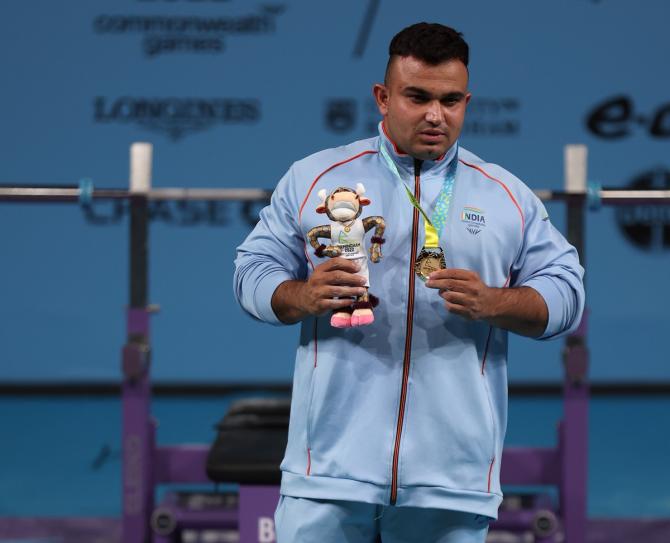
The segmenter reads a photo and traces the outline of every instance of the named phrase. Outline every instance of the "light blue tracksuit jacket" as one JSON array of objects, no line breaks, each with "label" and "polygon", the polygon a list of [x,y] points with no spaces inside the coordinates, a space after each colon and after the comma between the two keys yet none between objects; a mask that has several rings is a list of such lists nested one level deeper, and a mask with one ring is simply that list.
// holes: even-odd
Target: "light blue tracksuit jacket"
[{"label": "light blue tracksuit jacket", "polygon": [[532,287],[542,295],[548,307],[549,323],[541,339],[555,338],[578,327],[584,305],[583,272],[575,250],[552,225],[541,202],[517,177],[455,145],[440,160],[424,162],[417,178],[412,158],[399,152],[380,126],[380,136],[319,152],[293,164],[277,186],[269,206],[261,211],[259,223],[238,249],[234,282],[235,294],[245,310],[265,323],[280,324],[271,306],[271,296],[279,284],[290,279],[306,279],[325,258],[317,258],[305,235],[314,226],[329,224],[327,216],[316,212],[319,191],[364,184],[370,202],[360,217],[381,215],[386,221],[382,260],[370,265],[370,292],[380,299],[372,325],[345,329],[331,328],[328,316],[303,320],[295,364],[288,445],[283,459],[281,493],[292,496],[459,510],[495,517],[501,500],[500,463],[507,418],[507,332],[479,321],[469,321],[448,312],[436,289],[427,288],[413,272],[413,261],[425,238],[423,221],[410,203],[406,191],[379,152],[382,144],[428,215],[433,210],[450,161],[458,158],[456,177],[446,225],[439,234],[448,267],[474,270],[489,287]]}]

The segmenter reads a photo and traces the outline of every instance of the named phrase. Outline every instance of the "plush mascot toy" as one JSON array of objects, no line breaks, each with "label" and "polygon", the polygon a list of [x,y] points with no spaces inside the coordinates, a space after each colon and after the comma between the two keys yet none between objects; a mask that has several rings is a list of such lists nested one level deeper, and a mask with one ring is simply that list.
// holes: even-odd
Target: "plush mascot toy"
[{"label": "plush mascot toy", "polygon": [[[381,246],[384,242],[385,223],[383,217],[379,216],[360,218],[364,206],[369,205],[371,201],[364,197],[365,187],[359,182],[355,190],[345,187],[336,188],[329,195],[324,188],[318,193],[321,203],[316,209],[317,213],[326,213],[332,224],[314,227],[308,233],[308,239],[317,256],[339,257],[359,261],[361,270],[356,273],[366,278],[366,293],[353,300],[350,308],[336,310],[331,317],[331,326],[341,328],[371,324],[374,320],[372,308],[377,305],[378,300],[368,292],[369,286],[369,275],[364,240],[365,234],[374,227],[375,231],[371,239],[370,258],[374,264],[380,261],[381,255]],[[329,238],[330,242],[327,246],[320,243],[318,238]]]}]

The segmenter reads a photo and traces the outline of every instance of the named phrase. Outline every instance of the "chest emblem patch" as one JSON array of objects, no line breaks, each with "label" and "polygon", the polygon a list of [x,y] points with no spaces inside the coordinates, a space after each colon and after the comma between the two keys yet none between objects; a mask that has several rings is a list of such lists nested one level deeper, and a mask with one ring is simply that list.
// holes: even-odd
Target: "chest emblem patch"
[{"label": "chest emblem patch", "polygon": [[468,232],[473,235],[479,234],[486,226],[486,218],[483,210],[473,207],[464,207],[461,214],[461,220],[465,225]]}]

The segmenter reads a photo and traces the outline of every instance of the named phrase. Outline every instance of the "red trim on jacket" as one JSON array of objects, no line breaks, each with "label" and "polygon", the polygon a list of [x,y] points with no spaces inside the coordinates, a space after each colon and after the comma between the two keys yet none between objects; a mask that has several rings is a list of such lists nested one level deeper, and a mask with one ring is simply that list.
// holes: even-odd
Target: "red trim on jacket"
[{"label": "red trim on jacket", "polygon": [[481,374],[484,375],[484,372],[489,346],[491,336],[493,327],[491,326],[490,325],[485,346],[485,347],[482,360],[481,370]]},{"label": "red trim on jacket", "polygon": [[[303,210],[317,182],[327,173],[337,167],[352,161],[362,156],[369,154],[377,154],[377,151],[371,150],[367,150],[342,161],[333,164],[318,174],[311,184],[309,189],[300,206],[299,211],[298,223],[300,224]],[[318,350],[318,336],[317,332],[318,322],[318,317],[314,317],[314,330],[313,334],[314,344],[314,368],[317,368]],[[312,269],[315,267],[308,252],[306,240],[304,243],[304,249],[305,255]],[[307,452],[308,458],[307,475],[310,475],[311,469],[311,451],[308,447]]]},{"label": "red trim on jacket", "polygon": [[[300,225],[303,210],[312,191],[318,181],[327,173],[337,167],[352,161],[362,156],[369,154],[377,154],[377,151],[371,150],[366,150],[354,156],[334,164],[322,171],[313,181],[299,209],[299,214],[298,221]],[[307,248],[307,243],[305,240],[304,245],[304,249],[306,257],[312,269],[314,269],[314,265],[309,255]]]},{"label": "red trim on jacket", "polygon": [[314,320],[313,334],[314,342],[314,366],[312,367],[316,368],[317,366],[318,348],[317,333],[318,321],[318,317],[315,317]]},{"label": "red trim on jacket", "polygon": [[324,170],[315,178],[310,187],[299,209],[299,222],[301,221],[301,217],[303,209],[314,187],[321,177],[330,171],[339,166],[352,161],[358,158],[367,154],[377,154],[378,151],[371,150],[367,150],[349,158],[334,164],[330,166]]},{"label": "red trim on jacket", "polygon": [[399,149],[395,142],[390,136],[385,125],[385,121],[382,121],[382,128],[383,132],[392,145],[396,153],[401,156],[407,156],[407,153]]},{"label": "red trim on jacket", "polygon": [[[485,365],[488,352],[489,344],[492,332],[492,326],[490,326],[486,342],[483,356],[482,361],[481,372],[482,376],[484,373]],[[511,277],[511,271],[507,278],[505,283],[502,288],[507,288],[509,285]]]},{"label": "red trim on jacket", "polygon": [[495,461],[495,456],[491,461],[488,476],[488,481],[487,492],[491,493],[491,480],[492,472]]},{"label": "red trim on jacket", "polygon": [[459,159],[460,162],[467,166],[477,170],[489,179],[499,184],[506,192],[516,207],[521,217],[521,221],[522,233],[525,229],[525,218],[520,206],[510,190],[505,183],[494,177],[489,174],[481,168],[472,164],[468,163],[461,159]]}]

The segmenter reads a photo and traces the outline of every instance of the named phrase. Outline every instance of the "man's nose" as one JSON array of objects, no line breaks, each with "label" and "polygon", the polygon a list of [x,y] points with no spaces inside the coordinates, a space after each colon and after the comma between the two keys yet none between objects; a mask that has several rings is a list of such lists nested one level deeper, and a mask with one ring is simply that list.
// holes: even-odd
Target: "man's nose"
[{"label": "man's nose", "polygon": [[437,125],[442,121],[442,110],[438,101],[430,102],[426,111],[425,118],[427,122]]}]

